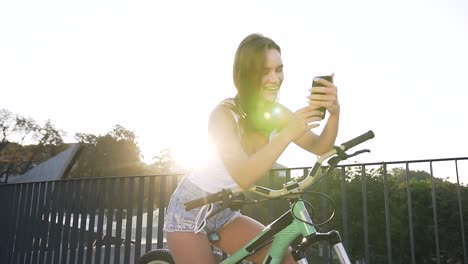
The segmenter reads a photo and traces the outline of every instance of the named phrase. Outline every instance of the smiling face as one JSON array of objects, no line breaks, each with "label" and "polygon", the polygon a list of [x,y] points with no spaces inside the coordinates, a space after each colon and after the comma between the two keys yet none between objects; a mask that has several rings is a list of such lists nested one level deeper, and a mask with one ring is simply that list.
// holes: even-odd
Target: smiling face
[{"label": "smiling face", "polygon": [[240,44],[236,52],[233,68],[234,83],[238,92],[237,96],[241,109],[248,115],[255,114],[268,103],[275,103],[278,99],[280,87],[283,81],[283,66],[281,56],[281,49],[272,39],[265,37],[260,34],[251,34],[244,39]]},{"label": "smiling face", "polygon": [[234,83],[238,92],[236,98],[240,108],[245,114],[245,121],[246,128],[268,135],[278,127],[275,120],[270,117],[278,99],[279,95],[279,91],[284,78],[283,71],[283,65],[281,57],[281,49],[273,40],[260,34],[251,34],[242,41],[237,49],[234,61],[233,70]]},{"label": "smiling face", "polygon": [[274,102],[278,99],[279,93],[280,88],[284,78],[283,69],[283,65],[280,52],[277,49],[271,48],[266,50],[265,61],[263,70],[261,78],[260,89],[260,97],[266,100]]}]

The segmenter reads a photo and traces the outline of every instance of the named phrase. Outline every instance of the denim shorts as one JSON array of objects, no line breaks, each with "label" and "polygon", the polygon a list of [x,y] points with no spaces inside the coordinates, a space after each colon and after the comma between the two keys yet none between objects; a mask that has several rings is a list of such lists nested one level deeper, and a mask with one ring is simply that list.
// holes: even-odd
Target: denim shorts
[{"label": "denim shorts", "polygon": [[[196,223],[197,216],[203,208],[201,207],[186,211],[184,207],[184,203],[210,194],[202,190],[189,180],[184,178],[174,192],[171,198],[166,212],[163,231],[168,232],[195,232],[203,223],[207,211],[201,213],[201,219]],[[199,232],[206,234],[218,231],[236,218],[242,215],[239,211],[234,211],[228,208],[207,219],[203,229],[202,228]],[[212,204],[212,212],[220,207],[220,203],[218,202]]]}]

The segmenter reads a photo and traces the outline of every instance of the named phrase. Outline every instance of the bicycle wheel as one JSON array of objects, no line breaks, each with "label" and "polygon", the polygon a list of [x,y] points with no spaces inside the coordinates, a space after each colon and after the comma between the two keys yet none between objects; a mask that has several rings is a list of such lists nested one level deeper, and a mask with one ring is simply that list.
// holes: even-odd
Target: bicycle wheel
[{"label": "bicycle wheel", "polygon": [[152,250],[148,252],[141,257],[138,262],[138,264],[175,264],[170,251],[169,249],[155,249],[157,250]]}]

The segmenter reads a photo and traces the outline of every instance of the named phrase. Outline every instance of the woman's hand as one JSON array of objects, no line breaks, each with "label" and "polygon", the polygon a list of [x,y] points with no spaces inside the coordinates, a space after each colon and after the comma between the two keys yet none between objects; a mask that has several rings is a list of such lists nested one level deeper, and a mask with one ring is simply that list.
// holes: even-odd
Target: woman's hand
[{"label": "woman's hand", "polygon": [[293,141],[299,138],[312,129],[318,127],[321,120],[321,112],[313,105],[309,105],[298,110],[291,115],[285,126],[281,131],[287,137],[289,141]]},{"label": "woman's hand", "polygon": [[[311,106],[314,106],[315,109],[322,107],[325,107],[331,115],[339,115],[340,111],[340,106],[338,101],[337,90],[337,86],[334,85],[333,82],[330,82],[324,79],[319,78],[314,81],[321,83],[323,85],[310,88],[309,91],[312,93],[307,97]],[[331,75],[332,79],[334,78],[333,72]]]}]

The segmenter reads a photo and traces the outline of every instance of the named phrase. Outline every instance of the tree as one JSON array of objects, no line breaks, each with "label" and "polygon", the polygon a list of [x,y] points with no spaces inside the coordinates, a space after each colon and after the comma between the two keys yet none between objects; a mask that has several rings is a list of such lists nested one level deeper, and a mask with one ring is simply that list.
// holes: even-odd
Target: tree
[{"label": "tree", "polygon": [[161,150],[159,155],[156,155],[156,156],[152,158],[152,161],[148,168],[149,168],[149,172],[152,174],[173,174],[180,173],[181,171],[180,167],[178,167],[176,162],[174,159],[173,151],[169,148],[164,148],[166,149]]},{"label": "tree", "polygon": [[75,165],[69,173],[70,177],[99,177],[122,176],[130,176],[143,175],[146,170],[145,166],[141,160],[141,155],[139,147],[136,141],[136,137],[133,131],[127,129],[119,125],[115,125],[109,133],[103,136],[95,136],[90,134],[80,133],[74,134],[79,143],[83,145],[83,149]]},{"label": "tree", "polygon": [[[1,156],[0,165],[1,176],[5,178],[6,183],[10,175],[15,174],[22,174],[32,167],[32,163],[38,163],[43,161],[63,150],[64,146],[62,138],[64,132],[58,129],[57,131],[49,119],[41,128],[33,119],[13,114],[9,110],[2,109],[0,112],[0,128],[1,132],[0,151]],[[31,144],[25,147],[25,143]],[[39,142],[35,145],[32,143]]]},{"label": "tree", "polygon": [[[42,127],[38,126],[32,119],[20,119],[21,129],[22,132],[32,131],[34,132],[33,136],[38,142],[27,155],[21,173],[24,173],[31,168],[35,163],[39,163],[47,159],[56,155],[60,152],[64,150],[66,146],[63,140],[63,136],[65,136],[65,132],[61,130],[57,130],[50,120],[47,120]],[[23,141],[21,141],[22,146]]]},{"label": "tree", "polygon": [[4,148],[8,145],[9,141],[9,137],[13,132],[15,128],[15,123],[16,119],[14,115],[9,111],[5,109],[0,109],[0,131],[1,135],[0,142],[0,154]]}]

